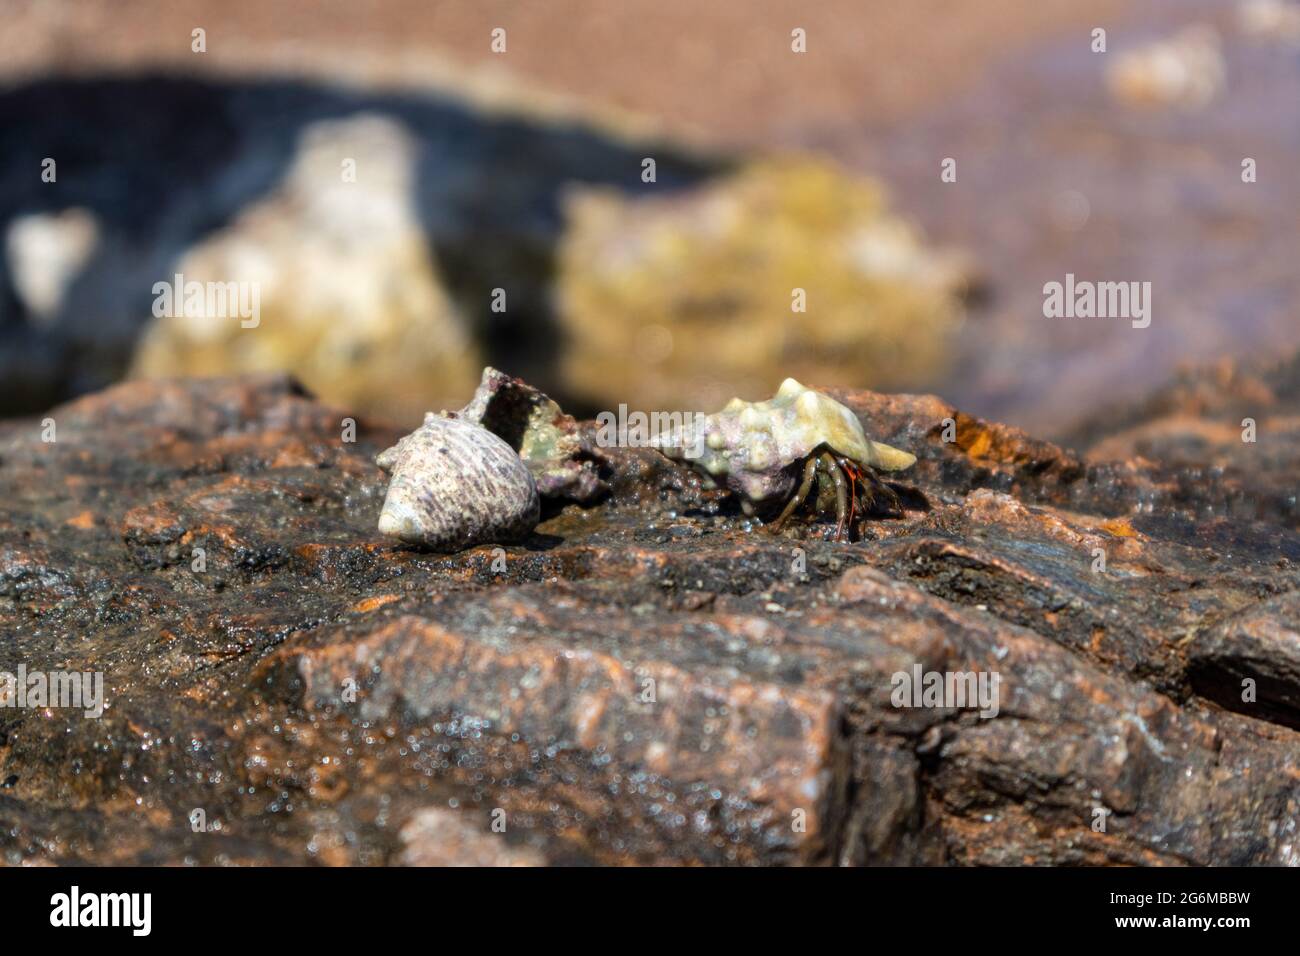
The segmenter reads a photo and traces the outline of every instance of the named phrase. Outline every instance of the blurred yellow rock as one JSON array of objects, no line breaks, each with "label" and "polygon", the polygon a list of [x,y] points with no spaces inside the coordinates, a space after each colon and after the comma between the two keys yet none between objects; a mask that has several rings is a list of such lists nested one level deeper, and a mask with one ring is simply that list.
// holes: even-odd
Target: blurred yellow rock
[{"label": "blurred yellow rock", "polygon": [[231,225],[188,251],[175,269],[187,284],[239,284],[245,303],[257,302],[257,320],[243,319],[230,308],[173,309],[154,319],[137,349],[132,374],[153,377],[224,375],[251,371],[290,370],[326,402],[400,421],[419,421],[425,411],[460,405],[476,386],[482,362],[463,321],[443,287],[412,200],[416,147],[408,133],[391,119],[364,115],[317,123],[305,129],[291,168],[275,193],[242,213]]},{"label": "blurred yellow rock", "polygon": [[566,337],[562,372],[567,390],[602,408],[626,404],[643,409],[715,407],[730,397],[769,394],[774,384],[790,376],[820,386],[905,388],[938,375],[949,355],[948,339],[959,321],[958,293],[964,274],[959,262],[926,249],[915,229],[889,212],[879,186],[818,161],[795,158],[758,161],[698,189],[640,199],[610,190],[576,189],[567,204],[568,222],[559,255],[558,310]]}]

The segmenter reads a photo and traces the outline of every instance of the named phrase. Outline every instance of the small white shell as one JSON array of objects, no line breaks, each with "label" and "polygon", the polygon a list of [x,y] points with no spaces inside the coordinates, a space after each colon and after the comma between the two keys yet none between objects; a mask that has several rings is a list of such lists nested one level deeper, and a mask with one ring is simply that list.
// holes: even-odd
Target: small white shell
[{"label": "small white shell", "polygon": [[530,533],[539,521],[540,507],[536,485],[530,472],[510,445],[487,429],[469,422],[429,414],[422,426],[376,457],[376,463],[392,475],[378,525],[380,533],[439,551],[458,551],[481,543],[516,541]]}]

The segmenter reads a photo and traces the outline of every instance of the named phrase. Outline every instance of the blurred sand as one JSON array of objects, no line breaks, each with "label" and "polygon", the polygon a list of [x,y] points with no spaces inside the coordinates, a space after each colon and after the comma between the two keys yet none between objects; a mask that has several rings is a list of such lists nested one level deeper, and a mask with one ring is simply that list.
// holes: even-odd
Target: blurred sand
[{"label": "blurred sand", "polygon": [[[283,0],[4,0],[0,50],[0,77],[151,67],[258,75],[290,72],[338,81],[416,85],[439,81],[459,65],[512,73],[558,93],[659,119],[679,134],[696,134],[726,145],[792,145],[817,128],[849,128],[865,120],[899,119],[970,87],[990,64],[1008,59],[1033,42],[1106,17],[1109,23],[1127,7],[1116,0],[907,0],[742,0],[397,0],[294,2]],[[799,58],[790,55],[790,30],[806,29],[809,53]],[[507,53],[490,51],[490,31],[498,26],[507,29]],[[207,31],[207,53],[192,54],[190,35],[195,26]]]}]

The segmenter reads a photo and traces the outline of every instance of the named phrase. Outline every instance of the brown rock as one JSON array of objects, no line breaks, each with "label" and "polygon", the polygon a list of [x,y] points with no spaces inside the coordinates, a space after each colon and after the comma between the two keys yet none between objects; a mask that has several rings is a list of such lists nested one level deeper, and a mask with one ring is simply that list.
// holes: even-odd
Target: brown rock
[{"label": "brown rock", "polygon": [[[385,484],[372,456],[398,436],[361,420],[355,442],[343,441],[342,418],[281,377],[231,381],[131,383],[53,410],[59,441],[44,444],[37,421],[0,423],[0,671],[102,673],[106,708],[98,720],[66,706],[0,707],[0,855],[6,862],[405,863],[1283,864],[1296,862],[1288,825],[1297,813],[1296,593],[1300,593],[1300,538],[1284,497],[1286,458],[1269,454],[1215,467],[1143,457],[1102,464],[996,424],[968,417],[937,398],[838,392],[879,439],[917,453],[918,464],[892,482],[907,507],[903,518],[871,522],[861,543],[834,543],[831,523],[793,526],[781,537],[754,531],[730,500],[651,451],[607,449],[600,468],[611,494],[592,508],[562,507],[521,544],[438,556],[390,545],[373,530]],[[917,673],[947,675],[949,695],[917,707],[897,690]],[[1295,393],[1276,388],[1274,415],[1294,414]],[[1257,682],[1256,700],[1241,699],[1244,678]]]}]

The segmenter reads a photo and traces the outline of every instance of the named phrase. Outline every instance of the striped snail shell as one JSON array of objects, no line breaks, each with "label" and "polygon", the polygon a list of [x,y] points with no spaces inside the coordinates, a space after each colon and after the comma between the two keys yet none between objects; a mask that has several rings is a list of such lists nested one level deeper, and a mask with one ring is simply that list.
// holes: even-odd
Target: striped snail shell
[{"label": "striped snail shell", "polygon": [[377,527],[381,534],[439,551],[451,552],[490,542],[513,542],[529,535],[540,519],[539,497],[533,477],[514,449],[499,437],[477,424],[429,413],[423,425],[377,456],[375,464],[392,475]]}]

